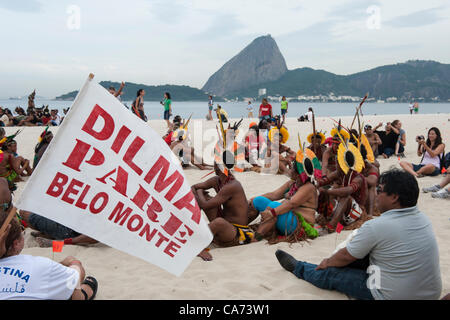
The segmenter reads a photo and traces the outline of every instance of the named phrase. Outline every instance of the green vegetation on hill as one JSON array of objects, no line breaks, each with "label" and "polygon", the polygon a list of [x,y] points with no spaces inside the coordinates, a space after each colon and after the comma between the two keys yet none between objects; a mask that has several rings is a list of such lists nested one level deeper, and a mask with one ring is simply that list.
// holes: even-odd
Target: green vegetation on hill
[{"label": "green vegetation on hill", "polygon": [[394,97],[404,101],[422,97],[426,101],[438,97],[438,101],[447,101],[450,97],[450,65],[431,61],[407,61],[409,62],[383,66],[370,70],[346,76],[338,75],[321,70],[316,70],[309,68],[301,68],[288,71],[278,80],[264,83],[249,87],[229,94],[227,98],[257,97],[259,88],[266,88],[268,96],[284,95],[289,97],[323,95],[333,93],[337,96],[357,96],[362,97],[367,92],[376,99],[383,99]]},{"label": "green vegetation on hill", "polygon": [[[146,101],[162,101],[165,92],[169,92],[173,100],[178,101],[205,101],[209,98],[206,93],[199,89],[187,86],[173,85],[167,85],[151,86],[142,84],[128,83],[126,81],[121,99],[124,101],[130,101],[135,100],[138,89],[144,89],[146,93],[145,98]],[[56,97],[57,100],[73,100],[79,91],[72,91],[72,92]],[[120,82],[103,81],[99,84],[107,89],[111,86],[115,87],[116,91],[120,86]],[[224,101],[220,97],[215,97],[215,101]]]},{"label": "green vegetation on hill", "polygon": [[[332,93],[336,96],[351,96],[362,97],[368,92],[370,97],[384,100],[393,96],[399,101],[408,102],[418,99],[422,101],[443,101],[447,102],[450,98],[450,65],[432,61],[421,61],[417,60],[399,64],[383,66],[346,76],[338,75],[322,70],[316,70],[309,68],[301,68],[285,72],[278,80],[266,82],[238,90],[226,95],[225,98],[232,99],[252,98],[259,99],[257,91],[261,88],[266,88],[266,96],[285,96],[290,97],[328,95]],[[122,101],[131,101],[135,99],[137,90],[143,88],[146,92],[145,101],[158,101],[162,100],[164,92],[170,92],[174,101],[207,101],[208,95],[204,91],[187,86],[171,85],[150,86],[141,84],[126,83],[122,97]],[[73,100],[78,92],[74,91],[55,98],[59,100]],[[103,81],[99,83],[106,88],[113,86],[117,89],[121,86],[118,82]],[[219,97],[215,97],[214,101],[224,101]]]}]

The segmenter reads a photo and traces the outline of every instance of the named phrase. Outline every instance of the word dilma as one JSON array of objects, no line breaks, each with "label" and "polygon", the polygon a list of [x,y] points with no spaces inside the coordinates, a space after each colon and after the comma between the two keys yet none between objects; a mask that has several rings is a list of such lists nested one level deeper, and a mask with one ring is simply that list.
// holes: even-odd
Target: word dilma
[{"label": "word dilma", "polygon": [[[187,209],[191,214],[191,220],[197,224],[200,224],[201,211],[190,189],[177,201],[172,201],[185,183],[183,175],[176,169],[170,176],[166,178],[171,167],[171,162],[161,155],[144,176],[144,170],[135,163],[134,159],[146,141],[137,135],[125,148],[124,145],[133,130],[123,125],[119,130],[117,135],[113,137],[115,122],[111,115],[99,106],[95,105],[83,126],[81,130],[87,133],[98,141],[112,142],[110,149],[117,154],[126,148],[124,155],[116,168],[109,167],[102,152],[96,148],[94,142],[88,143],[76,138],[76,144],[66,161],[61,164],[77,172],[88,170],[90,175],[99,173],[104,167],[108,168],[96,180],[104,184],[113,183],[112,189],[123,197],[130,198],[128,190],[129,176],[128,170],[132,170],[141,178],[137,181],[133,179],[133,183],[139,185],[138,190],[131,199],[137,207],[144,211],[144,206],[149,199],[151,194],[161,194],[165,189],[170,188],[163,197],[179,210]],[[160,206],[156,203],[156,199],[152,197],[152,201],[147,206],[147,214],[153,222]],[[103,128],[95,129],[97,122],[103,123]],[[149,184],[156,179],[153,189]],[[88,153],[92,153],[91,157],[87,159]],[[152,189],[148,192],[146,188]]]}]

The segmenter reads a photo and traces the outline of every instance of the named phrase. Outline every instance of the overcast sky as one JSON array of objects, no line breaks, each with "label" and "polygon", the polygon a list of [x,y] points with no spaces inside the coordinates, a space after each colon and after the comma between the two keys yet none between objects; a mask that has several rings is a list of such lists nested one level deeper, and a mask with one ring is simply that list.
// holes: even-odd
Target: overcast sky
[{"label": "overcast sky", "polygon": [[290,69],[305,67],[325,70],[339,74],[350,74],[383,65],[404,62],[411,59],[435,60],[444,63],[450,63],[450,1],[446,0],[314,0],[127,0],[56,1],[44,0],[0,0],[0,98],[29,94],[36,87],[38,95],[51,98],[80,88],[90,72],[96,74],[96,80],[127,81],[151,85],[166,84],[186,85],[201,88],[212,74],[258,36],[270,34],[274,37]]}]

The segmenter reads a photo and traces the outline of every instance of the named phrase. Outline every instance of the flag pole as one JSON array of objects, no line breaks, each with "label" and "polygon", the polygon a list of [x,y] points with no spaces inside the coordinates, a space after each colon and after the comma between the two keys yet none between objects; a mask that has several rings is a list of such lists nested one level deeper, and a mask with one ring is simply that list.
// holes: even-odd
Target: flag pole
[{"label": "flag pole", "polygon": [[10,211],[6,219],[0,229],[0,235],[2,235],[5,231],[7,227],[10,223],[15,214],[17,209],[14,206]]}]

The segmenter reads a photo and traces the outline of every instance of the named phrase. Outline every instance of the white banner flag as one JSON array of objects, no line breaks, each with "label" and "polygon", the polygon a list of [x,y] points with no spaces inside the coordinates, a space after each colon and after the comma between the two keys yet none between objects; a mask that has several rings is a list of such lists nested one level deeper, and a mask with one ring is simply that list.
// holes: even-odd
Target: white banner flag
[{"label": "white banner flag", "polygon": [[191,190],[179,162],[162,138],[144,122],[128,110],[112,95],[100,85],[91,80],[87,80],[74,102],[58,132],[50,144],[28,182],[17,204],[18,208],[39,214],[108,245],[154,264],[178,276],[183,272],[197,254],[212,242],[212,235]]}]

